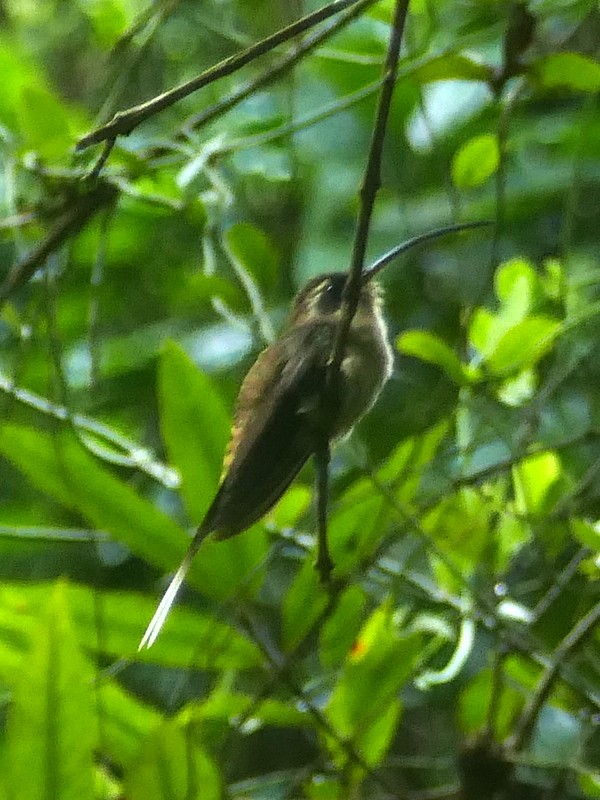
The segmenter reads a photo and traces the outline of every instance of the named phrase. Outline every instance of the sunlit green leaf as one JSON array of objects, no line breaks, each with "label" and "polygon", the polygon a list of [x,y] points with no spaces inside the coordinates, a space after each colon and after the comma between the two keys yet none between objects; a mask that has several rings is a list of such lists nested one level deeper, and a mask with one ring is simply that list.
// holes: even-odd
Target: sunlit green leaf
[{"label": "sunlit green leaf", "polygon": [[[48,603],[48,597],[52,592],[52,585],[47,582],[40,584],[19,585],[5,584],[0,591],[0,673],[5,684],[12,687],[19,681],[24,660],[37,641],[39,621]],[[157,713],[129,694],[115,682],[104,678],[98,689],[102,712],[103,747],[111,758],[124,764],[137,752],[141,740],[158,721]],[[73,613],[73,625],[77,640],[86,649],[106,651],[105,644],[112,636],[115,625],[114,620],[108,620],[104,628],[96,626],[98,621],[92,610],[100,607],[100,616],[103,617],[103,600],[93,596],[92,590],[69,584],[65,587],[69,608]],[[127,652],[131,652],[139,637],[139,610],[137,632],[132,624],[132,637],[127,646]],[[93,671],[92,664],[84,663],[83,668],[84,673],[91,676]],[[147,601],[146,615],[151,614],[152,604]],[[87,605],[86,611],[82,614],[82,597]],[[125,651],[121,648],[116,656],[121,657]],[[122,598],[121,607],[127,600]]]},{"label": "sunlit green leaf", "polygon": [[296,485],[292,485],[269,514],[269,519],[272,518],[277,528],[281,529],[293,527],[310,506],[312,498],[312,493],[306,486]]},{"label": "sunlit green leaf", "polygon": [[504,404],[515,407],[522,406],[531,400],[535,393],[537,386],[537,375],[533,369],[526,369],[503,383],[498,392],[498,397]]},{"label": "sunlit green leaf", "polygon": [[8,722],[8,780],[13,796],[28,800],[90,800],[93,796],[93,752],[98,734],[91,677],[79,653],[69,619],[64,586],[58,583],[48,599],[42,622],[33,641],[31,650],[23,659],[14,691]]},{"label": "sunlit green leaf", "polygon": [[309,556],[301,567],[285,596],[282,611],[282,633],[283,645],[286,650],[295,648],[304,638],[327,606],[327,597],[325,591],[319,582],[319,576]]},{"label": "sunlit green leaf", "polygon": [[468,338],[486,360],[486,366],[497,374],[519,372],[532,366],[552,343],[552,331],[558,330],[558,322],[539,316],[530,316],[538,289],[539,280],[531,264],[523,258],[514,258],[499,266],[495,276],[495,291],[501,305],[496,314],[480,307],[473,316]]},{"label": "sunlit green leaf", "polygon": [[484,134],[473,138],[464,144],[454,157],[452,165],[452,176],[457,187],[462,189],[475,187],[483,183],[497,170],[499,162],[499,150],[496,136],[491,134]]},{"label": "sunlit green leaf", "polygon": [[573,519],[570,524],[572,533],[581,543],[585,547],[591,548],[596,551],[600,551],[600,526],[597,524],[593,524],[584,520],[577,519]]},{"label": "sunlit green leaf", "polygon": [[578,776],[578,783],[581,789],[585,794],[587,796],[591,798],[596,798],[600,793],[600,772],[596,772],[591,770]]},{"label": "sunlit green leaf", "polygon": [[190,570],[189,583],[198,589],[206,596],[223,601],[238,595],[250,597],[258,590],[263,579],[267,565],[266,557],[269,550],[269,542],[264,528],[260,523],[232,538],[222,540],[205,539]]},{"label": "sunlit green leaf", "polygon": [[374,767],[381,763],[391,744],[401,716],[402,706],[400,700],[393,698],[378,717],[360,734],[359,741],[360,752],[368,765]]},{"label": "sunlit green leaf", "polygon": [[573,52],[561,52],[551,54],[538,61],[534,66],[534,73],[543,86],[550,88],[566,88],[574,91],[597,92],[600,88],[600,63],[588,56]]},{"label": "sunlit green leaf", "polygon": [[495,375],[504,375],[524,369],[533,365],[550,350],[560,330],[560,323],[548,317],[534,316],[519,323],[506,332],[500,339],[486,361],[487,368]]},{"label": "sunlit green leaf", "polygon": [[341,594],[334,612],[327,618],[320,632],[320,650],[321,660],[325,666],[333,666],[343,660],[356,639],[363,615],[367,599],[363,590],[358,586],[350,586]]},{"label": "sunlit green leaf", "polygon": [[495,293],[502,304],[502,312],[514,323],[523,320],[532,306],[538,278],[534,269],[530,262],[524,258],[514,258],[505,262],[497,269],[494,280]]},{"label": "sunlit green leaf", "polygon": [[170,518],[99,464],[70,432],[64,431],[53,435],[22,426],[6,424],[0,427],[0,451],[37,487],[68,507],[81,513],[90,523],[111,534],[134,552],[160,566],[175,565],[181,556],[187,538],[184,533]]},{"label": "sunlit green leaf", "polygon": [[559,479],[561,472],[561,465],[558,456],[552,452],[548,452],[529,457],[513,468],[517,508],[523,515],[533,515],[538,514],[544,510],[546,497],[552,485]]},{"label": "sunlit green leaf", "polygon": [[408,66],[407,71],[422,84],[428,83],[440,80],[466,80],[488,82],[490,75],[490,69],[487,65],[465,55],[457,53],[448,53],[422,61],[417,62],[414,67]]},{"label": "sunlit green leaf", "polygon": [[147,740],[141,750],[139,757],[127,774],[125,784],[127,797],[136,800],[185,800],[189,798],[201,797],[207,800],[219,800],[222,796],[221,777],[215,764],[208,754],[201,749],[195,741],[191,730],[182,729],[176,720],[168,720],[156,729]]},{"label": "sunlit green leaf", "polygon": [[346,788],[338,777],[335,779],[325,775],[317,774],[312,777],[309,784],[305,788],[308,800],[343,800],[346,793]]},{"label": "sunlit green leaf", "polygon": [[465,374],[460,360],[454,351],[441,339],[435,335],[426,331],[406,331],[398,336],[396,343],[398,350],[407,355],[411,355],[438,366],[456,383],[460,385],[465,382]]},{"label": "sunlit green leaf", "polygon": [[38,152],[41,156],[53,159],[64,154],[71,144],[70,130],[64,106],[47,90],[34,86],[25,86],[22,91],[21,101],[18,106],[20,117],[20,126],[26,142],[27,147]]},{"label": "sunlit green leaf", "polygon": [[378,472],[377,478],[385,485],[392,483],[397,489],[397,497],[404,502],[409,503],[413,501],[414,496],[422,482],[426,467],[432,463],[442,444],[447,433],[447,422],[443,421],[421,435],[413,437],[400,443],[390,455],[385,463]]},{"label": "sunlit green leaf", "polygon": [[515,557],[517,553],[531,538],[531,527],[522,520],[510,513],[504,513],[500,518],[495,532],[496,536],[496,554],[497,564],[496,568],[498,573],[502,573],[508,566],[511,559]]},{"label": "sunlit green leaf", "polygon": [[500,334],[497,329],[495,316],[487,309],[483,308],[478,308],[473,315],[469,331],[469,339],[471,344],[483,355],[489,354],[493,349]]},{"label": "sunlit green leaf", "polygon": [[78,3],[84,12],[90,19],[99,42],[107,49],[115,45],[120,36],[124,34],[127,26],[133,21],[132,5],[124,0],[86,0]]},{"label": "sunlit green leaf", "polygon": [[489,520],[491,509],[478,492],[468,487],[463,487],[453,495],[446,495],[428,512],[423,521],[423,528],[434,537],[439,546],[443,551],[452,553],[453,563],[461,564],[463,571],[470,572],[476,568],[487,545],[490,537]]},{"label": "sunlit green leaf", "polygon": [[[327,707],[327,715],[340,735],[347,736],[357,736],[360,745],[360,732],[367,730],[380,719],[381,714],[388,709],[411,674],[419,657],[421,636],[404,634],[396,628],[390,605],[386,603],[375,610],[360,632],[352,651],[331,695]],[[363,690],[367,685],[370,691]]]}]

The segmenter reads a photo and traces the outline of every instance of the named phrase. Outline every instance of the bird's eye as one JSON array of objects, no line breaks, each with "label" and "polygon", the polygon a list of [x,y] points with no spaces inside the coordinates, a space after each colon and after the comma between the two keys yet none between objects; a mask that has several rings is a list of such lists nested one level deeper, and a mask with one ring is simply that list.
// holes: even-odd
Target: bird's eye
[{"label": "bird's eye", "polygon": [[345,276],[342,274],[329,279],[322,289],[319,303],[321,310],[325,313],[330,313],[336,310],[340,307],[342,301],[343,291],[345,283]]}]

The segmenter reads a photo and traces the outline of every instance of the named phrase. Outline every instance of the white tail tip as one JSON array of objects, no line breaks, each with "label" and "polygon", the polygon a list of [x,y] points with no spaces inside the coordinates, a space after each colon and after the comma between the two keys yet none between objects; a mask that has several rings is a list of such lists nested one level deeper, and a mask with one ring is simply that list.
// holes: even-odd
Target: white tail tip
[{"label": "white tail tip", "polygon": [[163,596],[138,646],[138,652],[151,647],[155,641],[163,627],[187,574],[189,567],[189,560],[185,559],[175,574]]}]

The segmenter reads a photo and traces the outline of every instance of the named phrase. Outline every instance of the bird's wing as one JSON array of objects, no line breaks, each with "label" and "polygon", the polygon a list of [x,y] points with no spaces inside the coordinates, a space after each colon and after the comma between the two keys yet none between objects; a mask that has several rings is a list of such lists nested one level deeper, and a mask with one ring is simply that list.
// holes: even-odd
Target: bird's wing
[{"label": "bird's wing", "polygon": [[[174,603],[201,542],[208,533],[215,531],[220,538],[226,538],[242,531],[259,519],[282,495],[315,447],[314,418],[325,383],[326,365],[333,336],[331,330],[324,326],[318,329],[283,337],[270,347],[281,349],[274,352],[268,348],[257,360],[244,380],[238,400],[232,437],[224,464],[224,477],[216,496],[189,547],[143,636],[138,649],[150,648],[159,634]],[[273,371],[273,356],[281,368]]]},{"label": "bird's wing", "polygon": [[[326,369],[334,329],[323,325],[285,336],[261,354],[249,372],[241,388],[235,416],[232,438],[225,462],[225,476],[202,525],[204,532],[215,531],[220,538],[226,538],[242,531],[259,519],[281,496],[315,448],[314,411],[318,408],[325,383]],[[273,371],[273,363],[280,363],[280,368]]]}]

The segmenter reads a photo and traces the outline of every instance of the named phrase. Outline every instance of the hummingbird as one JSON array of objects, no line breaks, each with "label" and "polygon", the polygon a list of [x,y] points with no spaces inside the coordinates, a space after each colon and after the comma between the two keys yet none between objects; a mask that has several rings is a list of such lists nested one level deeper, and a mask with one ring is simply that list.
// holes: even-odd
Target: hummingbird
[{"label": "hummingbird", "polygon": [[324,445],[344,437],[372,407],[392,372],[393,355],[384,318],[382,289],[374,278],[379,271],[402,252],[420,243],[456,230],[478,226],[483,223],[466,223],[439,229],[413,238],[391,250],[361,274],[358,303],[346,339],[338,374],[332,388],[329,378],[336,337],[345,305],[346,272],[325,273],[309,280],[294,299],[288,319],[279,337],[259,354],[243,381],[236,403],[231,438],[225,454],[220,485],[204,518],[197,528],[185,555],[163,596],[137,649],[149,648],[158,637],[200,546],[209,535],[219,541],[243,532],[268,512],[287,489],[309,457],[318,455]]}]

